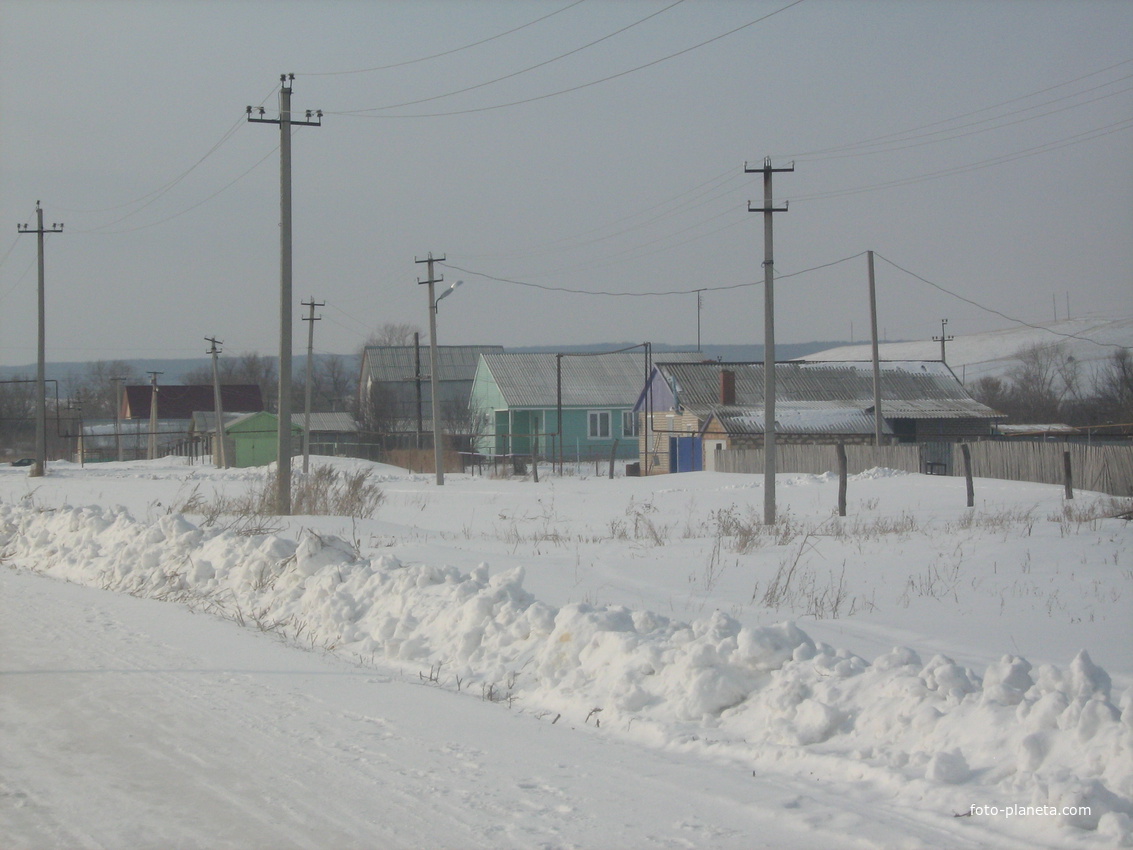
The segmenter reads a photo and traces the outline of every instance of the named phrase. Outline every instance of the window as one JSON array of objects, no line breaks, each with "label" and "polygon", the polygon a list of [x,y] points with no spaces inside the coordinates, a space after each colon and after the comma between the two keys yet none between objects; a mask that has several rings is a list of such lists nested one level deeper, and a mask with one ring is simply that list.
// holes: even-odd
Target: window
[{"label": "window", "polygon": [[628,410],[622,412],[622,435],[628,437],[633,436],[637,436],[638,432],[638,421],[636,416],[632,410]]},{"label": "window", "polygon": [[589,427],[588,428],[588,434],[589,438],[610,438],[610,415],[609,411],[591,411],[588,416]]}]

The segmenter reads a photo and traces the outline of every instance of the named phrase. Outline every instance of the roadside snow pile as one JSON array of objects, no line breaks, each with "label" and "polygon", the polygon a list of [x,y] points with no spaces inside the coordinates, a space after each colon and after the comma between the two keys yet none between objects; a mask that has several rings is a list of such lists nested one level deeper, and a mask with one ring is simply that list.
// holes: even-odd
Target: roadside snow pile
[{"label": "roadside snow pile", "polygon": [[248,536],[198,526],[176,513],[142,524],[122,508],[83,507],[41,510],[30,504],[0,504],[0,561],[62,578],[148,597],[176,600],[287,636],[300,644],[397,662],[457,689],[478,686],[484,697],[611,728],[665,745],[718,747],[729,756],[799,763],[799,771],[822,769],[837,778],[884,787],[903,795],[933,795],[960,813],[994,793],[1028,806],[1089,806],[1089,815],[1062,815],[1065,825],[1092,830],[1115,844],[1133,842],[1133,689],[1114,697],[1108,676],[1082,651],[1065,670],[1008,655],[979,675],[939,654],[925,661],[910,649],[897,648],[871,662],[814,641],[792,623],[751,629],[720,612],[689,624],[627,607],[548,606],[525,591],[522,568],[491,576],[485,564],[465,574],[452,567],[405,565],[390,556],[366,559],[344,540],[305,531],[298,541],[272,535]]}]

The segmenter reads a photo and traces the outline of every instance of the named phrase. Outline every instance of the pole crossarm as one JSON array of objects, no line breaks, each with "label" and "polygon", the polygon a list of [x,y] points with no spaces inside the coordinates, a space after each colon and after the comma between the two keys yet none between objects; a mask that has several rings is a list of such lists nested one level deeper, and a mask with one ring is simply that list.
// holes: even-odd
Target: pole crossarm
[{"label": "pole crossarm", "polygon": [[45,475],[46,465],[46,384],[45,371],[46,367],[45,342],[46,338],[45,325],[45,262],[44,235],[50,233],[62,233],[63,223],[53,223],[50,228],[45,228],[43,221],[43,212],[40,202],[36,201],[36,215],[37,225],[34,229],[26,223],[18,225],[18,233],[23,234],[33,233],[37,235],[38,278],[37,291],[37,353],[36,452],[35,463],[30,477],[39,477]]},{"label": "pole crossarm", "polygon": [[292,372],[292,247],[291,144],[292,126],[321,126],[322,110],[306,110],[304,119],[293,119],[291,108],[292,85],[295,74],[280,74],[280,107],[278,119],[266,117],[264,108],[247,107],[247,121],[253,123],[277,124],[280,129],[280,318],[276,504],[276,514],[283,516],[291,514],[291,468],[292,446],[291,424],[292,406],[291,392]]},{"label": "pole crossarm", "polygon": [[750,168],[745,161],[744,173],[762,173],[764,194],[763,205],[755,208],[749,200],[748,211],[764,213],[764,259],[762,264],[764,271],[764,490],[764,525],[774,525],[776,517],[775,477],[776,473],[776,423],[775,419],[776,397],[774,310],[773,213],[787,211],[786,203],[780,208],[773,204],[772,177],[774,173],[794,172],[794,163],[787,167],[774,168],[769,157],[766,157],[762,168]]}]

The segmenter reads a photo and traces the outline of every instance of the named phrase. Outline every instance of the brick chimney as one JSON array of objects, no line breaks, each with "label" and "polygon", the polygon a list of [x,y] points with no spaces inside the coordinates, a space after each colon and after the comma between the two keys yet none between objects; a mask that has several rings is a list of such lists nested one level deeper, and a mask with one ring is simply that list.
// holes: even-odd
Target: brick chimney
[{"label": "brick chimney", "polygon": [[736,403],[735,380],[735,375],[734,371],[728,370],[721,370],[719,374],[719,397],[721,405],[733,405]]}]

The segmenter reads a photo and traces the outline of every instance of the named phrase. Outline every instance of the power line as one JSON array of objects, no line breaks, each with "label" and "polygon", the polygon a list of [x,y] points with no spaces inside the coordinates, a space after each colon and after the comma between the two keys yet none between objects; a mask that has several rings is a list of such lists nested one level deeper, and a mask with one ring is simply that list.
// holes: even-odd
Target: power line
[{"label": "power line", "polygon": [[[101,226],[106,227],[112,226],[130,217],[151,204],[178,184],[234,136],[240,127],[245,123],[243,114],[232,126],[227,129],[218,141],[213,144],[206,153],[202,156],[187,169],[170,181],[154,190],[128,201],[107,207],[92,209],[79,209],[59,208],[65,211],[86,214],[90,214],[113,211],[146,201],[141,207],[116,220]],[[279,90],[279,86],[275,86],[261,101],[260,106]]]},{"label": "power line", "polygon": [[104,230],[112,224],[102,225],[86,230],[76,230],[80,233],[90,233],[102,235],[113,235],[131,233],[157,226],[177,218],[202,206],[226,191],[257,168],[279,150],[279,146],[277,145],[247,169],[222,187],[198,202],[174,214],[147,224],[119,230]]},{"label": "power line", "polygon": [[806,159],[815,158],[823,154],[837,153],[899,137],[963,119],[1034,97],[1058,89],[1123,66],[1133,63],[1133,59],[1128,59],[1070,80],[972,111],[904,130],[834,147],[781,156],[780,158]]},{"label": "power line", "polygon": [[324,114],[341,115],[364,118],[420,118],[443,117],[483,112],[526,104],[577,91],[632,74],[688,53],[762,22],[805,1],[794,0],[784,6],[758,18],[692,46],[632,68],[585,83],[559,90],[519,100],[493,105],[442,112],[401,115],[383,115],[361,114],[361,111],[328,111]]},{"label": "power line", "polygon": [[352,114],[364,112],[373,112],[410,106],[442,99],[486,87],[494,84],[546,66],[580,52],[625,32],[683,3],[686,0],[676,0],[669,5],[613,32],[579,47],[538,63],[496,78],[442,94],[384,106],[361,109],[339,114]]},{"label": "power line", "polygon": [[315,72],[296,72],[298,76],[325,76],[348,75],[382,71],[406,66],[436,59],[455,54],[490,42],[532,26],[581,4],[584,0],[576,0],[566,6],[521,25],[481,40],[455,48],[431,55],[384,65],[361,69],[337,71]]},{"label": "power line", "polygon": [[904,186],[1008,163],[1098,139],[1116,132],[1120,132],[1133,127],[1133,118],[1127,118],[1120,121],[1071,135],[1067,137],[1028,148],[992,157],[988,159],[913,176],[858,187],[791,197],[796,203],[859,194],[867,192]]},{"label": "power line", "polygon": [[989,307],[957,293],[899,265],[875,251],[875,255],[897,269],[941,292],[977,308],[985,312],[990,313],[1013,323],[1036,330],[1044,331],[1065,338],[1088,342],[1104,347],[1123,348],[1118,344],[1101,342],[1075,334],[1059,332],[1043,326],[1032,324]]},{"label": "power line", "polygon": [[[823,156],[804,158],[804,161],[815,161],[850,158],[873,155],[880,153],[890,153],[940,143],[996,130],[1046,117],[1132,91],[1133,85],[1080,103],[1072,104],[1035,115],[964,132],[956,131],[993,121],[999,121],[1008,117],[1037,109],[1050,104],[1041,104],[994,118],[985,119],[956,127],[898,139],[888,142],[880,142],[862,147],[874,147],[874,150],[860,150]],[[946,133],[953,134],[935,138],[927,138],[933,136],[939,136]],[[1122,80],[1133,78],[1132,74],[1122,78]],[[1075,97],[1078,95],[1069,95],[1065,97]]]},{"label": "power line", "polygon": [[[618,292],[576,289],[565,287],[559,287],[501,277],[459,266],[449,262],[438,262],[439,265],[497,282],[554,292],[605,297],[651,297],[684,296],[695,294],[699,292],[719,292],[763,285],[763,281],[746,282],[737,284],[714,286],[709,287],[701,286],[692,289],[643,292]],[[844,263],[864,255],[865,251],[833,261],[786,274],[775,274],[775,280],[784,280]]]}]

